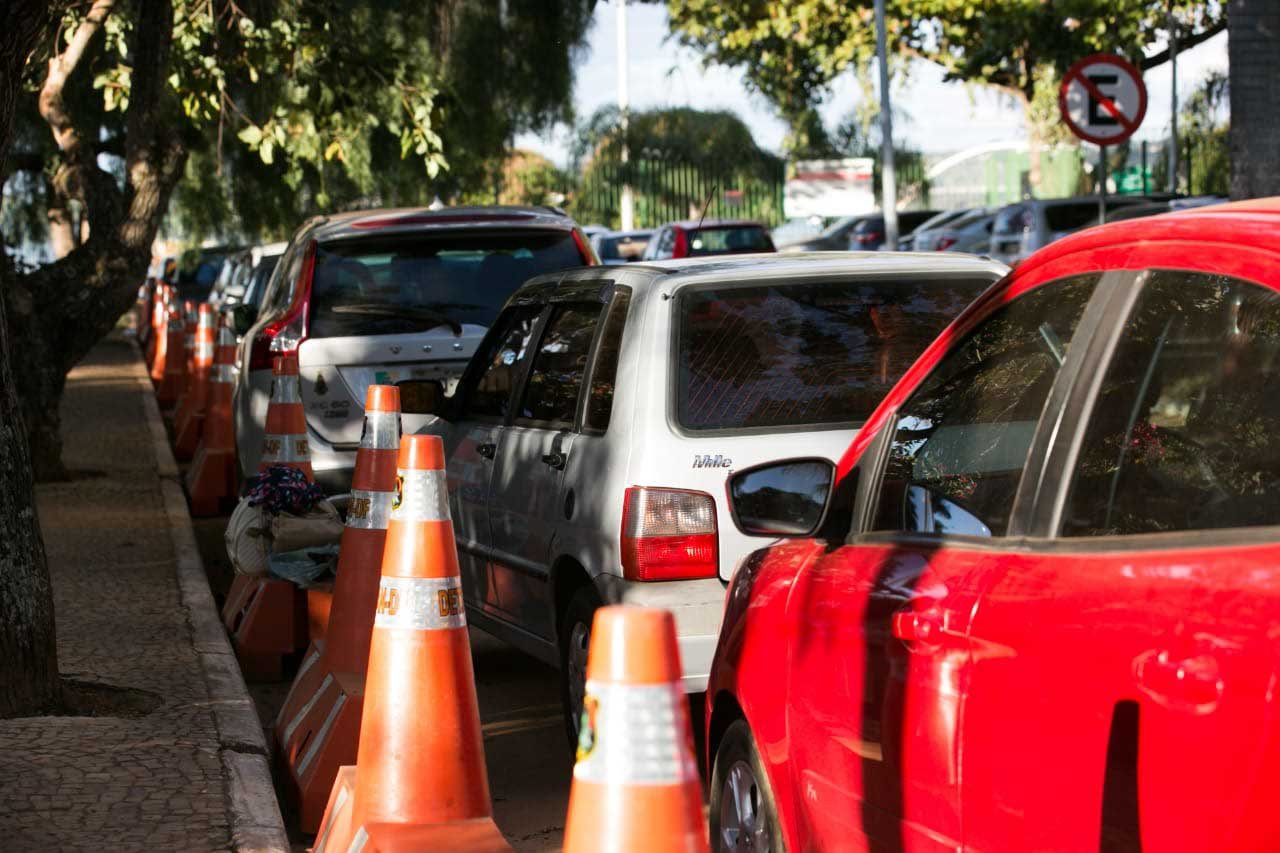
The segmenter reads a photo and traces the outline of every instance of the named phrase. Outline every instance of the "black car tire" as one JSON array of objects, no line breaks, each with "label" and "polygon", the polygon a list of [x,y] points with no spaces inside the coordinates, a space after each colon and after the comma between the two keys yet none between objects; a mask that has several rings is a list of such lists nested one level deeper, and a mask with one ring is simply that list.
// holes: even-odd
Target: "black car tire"
[{"label": "black car tire", "polygon": [[591,627],[595,612],[602,604],[601,598],[593,585],[588,584],[575,592],[560,621],[559,639],[560,673],[560,690],[567,737],[571,750],[577,750],[585,677],[586,653],[589,649]]},{"label": "black car tire", "polygon": [[[748,849],[758,853],[785,853],[775,799],[748,724],[740,718],[730,725],[721,739],[714,758],[709,795],[710,853],[730,853]],[[744,823],[733,804],[725,802],[727,787],[737,767],[738,783],[749,781],[742,792],[754,813],[754,825],[760,830],[751,843],[734,845],[729,833]],[[734,808],[734,815],[726,815],[726,808]]]}]

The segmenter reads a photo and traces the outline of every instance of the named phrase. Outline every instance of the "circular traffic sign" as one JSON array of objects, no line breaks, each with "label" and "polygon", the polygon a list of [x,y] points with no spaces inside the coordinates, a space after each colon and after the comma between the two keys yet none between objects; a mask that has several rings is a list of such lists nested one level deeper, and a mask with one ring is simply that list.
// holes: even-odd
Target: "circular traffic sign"
[{"label": "circular traffic sign", "polygon": [[1076,136],[1099,145],[1113,145],[1124,141],[1136,131],[1145,116],[1147,105],[1147,93],[1140,72],[1123,58],[1110,54],[1095,54],[1077,62],[1067,72],[1060,87],[1059,104],[1063,120]]}]

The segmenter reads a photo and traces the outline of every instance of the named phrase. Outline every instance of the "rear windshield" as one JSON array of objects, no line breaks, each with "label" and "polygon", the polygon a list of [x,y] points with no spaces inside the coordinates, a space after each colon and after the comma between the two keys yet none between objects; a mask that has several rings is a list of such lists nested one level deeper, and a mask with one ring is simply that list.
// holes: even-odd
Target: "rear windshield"
[{"label": "rear windshield", "polygon": [[[1046,224],[1050,232],[1073,231],[1099,224],[1099,203],[1095,200],[1091,201],[1063,204],[1045,205],[1044,212]],[[1131,202],[1119,202],[1107,201],[1107,211],[1130,206]]]},{"label": "rear windshield", "polygon": [[253,268],[244,296],[245,303],[256,306],[260,305],[267,288],[267,284],[280,259],[280,256],[269,256],[261,259],[257,266]]},{"label": "rear windshield", "polygon": [[861,278],[849,281],[741,286],[685,291],[678,299],[677,420],[686,430],[741,430],[818,425],[848,425],[862,422],[929,343],[973,299],[992,282],[985,278],[952,278],[914,281],[899,279],[878,281]]},{"label": "rear windshield", "polygon": [[642,256],[649,240],[651,234],[627,234],[612,236],[606,236],[598,238],[598,254],[601,261],[637,261]]},{"label": "rear windshield", "polygon": [[696,256],[765,251],[773,251],[773,246],[766,231],[759,225],[710,227],[692,231],[688,234],[690,256]]},{"label": "rear windshield", "polygon": [[582,265],[583,260],[570,231],[529,231],[514,233],[473,233],[413,234],[336,242],[319,246],[311,293],[309,335],[315,338],[416,333],[443,326],[459,334],[463,325],[489,326],[508,297],[527,280],[540,274]]}]

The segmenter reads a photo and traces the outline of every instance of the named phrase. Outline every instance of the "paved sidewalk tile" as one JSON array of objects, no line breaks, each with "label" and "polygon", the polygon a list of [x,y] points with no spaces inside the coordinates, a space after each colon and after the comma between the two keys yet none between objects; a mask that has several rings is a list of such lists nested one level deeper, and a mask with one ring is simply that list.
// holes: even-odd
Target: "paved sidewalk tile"
[{"label": "paved sidewalk tile", "polygon": [[231,842],[227,795],[213,713],[175,580],[174,557],[143,405],[140,368],[131,344],[115,336],[98,345],[68,379],[63,412],[66,462],[76,475],[71,482],[38,487],[39,510],[54,588],[60,667],[64,677],[153,693],[155,710],[141,717],[46,717],[0,721],[0,850],[226,850]]}]

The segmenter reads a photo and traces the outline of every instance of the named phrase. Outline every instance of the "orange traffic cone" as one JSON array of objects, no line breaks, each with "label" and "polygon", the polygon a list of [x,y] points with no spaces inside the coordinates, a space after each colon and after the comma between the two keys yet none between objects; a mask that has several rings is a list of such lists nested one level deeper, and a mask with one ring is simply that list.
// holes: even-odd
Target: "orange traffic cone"
[{"label": "orange traffic cone", "polygon": [[302,832],[316,833],[339,768],[355,763],[370,646],[388,519],[395,494],[397,451],[400,440],[400,394],[396,386],[369,386],[364,430],[356,457],[352,483],[352,498],[341,543],[332,607],[324,639],[314,639],[275,723],[275,738],[282,764],[287,767],[286,792],[299,811]]},{"label": "orange traffic cone", "polygon": [[198,308],[191,372],[188,378],[186,394],[180,399],[175,420],[175,434],[174,451],[177,458],[183,460],[190,459],[197,447],[208,404],[210,371],[214,360],[215,314],[213,306],[208,303],[201,303]]},{"label": "orange traffic cone", "polygon": [[306,425],[301,396],[298,361],[296,355],[278,355],[273,360],[273,377],[272,390],[266,420],[262,454],[259,465],[260,472],[276,465],[297,468],[304,471],[309,482],[314,479],[310,459]]},{"label": "orange traffic cone", "polygon": [[[177,311],[170,311],[163,352],[158,355],[156,364],[160,368],[161,376],[156,392],[157,402],[163,406],[169,406],[177,401],[181,392],[183,377],[183,350],[184,329],[181,314]],[[156,377],[154,368],[152,377]]]},{"label": "orange traffic cone", "polygon": [[362,848],[366,851],[423,850],[510,851],[493,821],[455,544],[448,508],[443,444],[436,436],[408,435],[400,443],[396,499],[390,516],[370,648],[369,665],[354,782],[346,767],[340,775],[323,819],[316,853]]},{"label": "orange traffic cone", "polygon": [[179,361],[181,374],[180,379],[180,387],[178,400],[179,404],[190,393],[189,380],[193,372],[194,343],[198,317],[196,310],[196,303],[191,300],[184,300],[181,305],[181,312],[184,333]]},{"label": "orange traffic cone", "polygon": [[150,376],[153,382],[157,386],[162,382],[167,355],[168,333],[170,317],[169,286],[163,284],[161,296],[155,304],[153,318],[153,336],[155,340],[155,346],[150,365]]},{"label": "orange traffic cone", "polygon": [[681,671],[673,617],[668,610],[613,605],[599,609],[594,618],[587,669],[583,721],[566,822],[565,853],[628,853],[655,850],[703,853],[708,849],[708,830],[702,818],[700,783],[693,750],[687,700],[680,683]]},{"label": "orange traffic cone", "polygon": [[208,403],[200,440],[187,480],[192,516],[203,517],[219,514],[226,503],[233,501],[236,493],[236,454],[232,403],[235,375],[235,337],[229,325],[229,318],[224,318],[217,335],[214,361],[208,375]]}]

